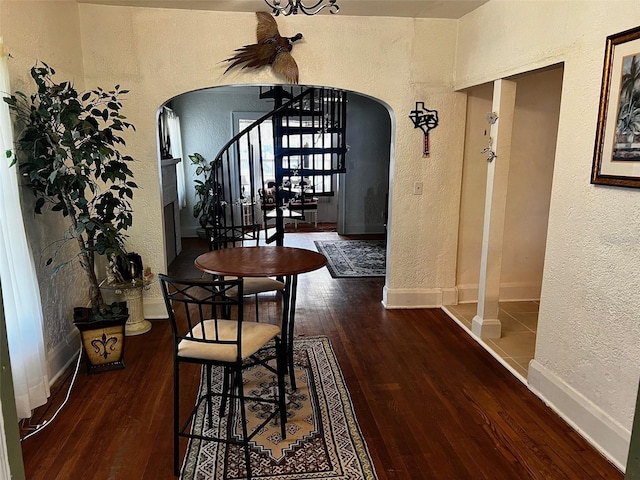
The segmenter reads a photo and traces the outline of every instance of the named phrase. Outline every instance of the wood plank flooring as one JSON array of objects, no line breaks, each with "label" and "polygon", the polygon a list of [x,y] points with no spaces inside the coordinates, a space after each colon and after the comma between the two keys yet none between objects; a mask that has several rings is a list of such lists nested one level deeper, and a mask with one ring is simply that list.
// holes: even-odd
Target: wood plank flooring
[{"label": "wood plank flooring", "polygon": [[[384,279],[333,279],[325,268],[300,276],[296,328],[297,335],[329,335],[348,386],[360,425],[380,479],[472,479],[511,480],[536,479],[623,479],[623,475],[466,334],[455,322],[439,309],[385,310],[381,303]],[[88,376],[83,364],[67,405],[49,426],[22,443],[27,479],[155,480],[172,478],[172,392],[171,333],[168,321],[156,320],[150,333],[126,339],[126,369]],[[183,254],[172,264],[171,275],[199,276],[191,261],[207,247],[187,240]],[[35,413],[32,423],[48,418],[66,395],[69,377],[55,386],[51,401]],[[337,238],[335,233],[287,234],[285,245],[313,248],[313,240]],[[192,368],[184,382],[185,401],[191,402],[198,384],[198,368]],[[273,297],[265,296],[260,305],[274,319],[278,313]]]}]

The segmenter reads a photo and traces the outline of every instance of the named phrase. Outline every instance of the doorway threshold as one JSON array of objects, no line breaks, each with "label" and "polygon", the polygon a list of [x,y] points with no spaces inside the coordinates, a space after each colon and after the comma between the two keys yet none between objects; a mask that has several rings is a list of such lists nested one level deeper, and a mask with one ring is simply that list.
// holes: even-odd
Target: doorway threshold
[{"label": "doorway threshold", "polygon": [[442,310],[517,378],[527,385],[528,364],[534,358],[539,301],[520,301],[518,302],[499,302],[499,318],[502,323],[502,336],[498,339],[482,339],[474,334],[471,329],[471,322],[477,311],[477,303],[443,306]]}]

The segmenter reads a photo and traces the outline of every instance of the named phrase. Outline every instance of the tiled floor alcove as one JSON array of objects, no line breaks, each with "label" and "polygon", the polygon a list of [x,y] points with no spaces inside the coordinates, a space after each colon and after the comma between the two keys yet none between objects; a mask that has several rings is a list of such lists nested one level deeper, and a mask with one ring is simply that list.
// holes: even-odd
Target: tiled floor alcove
[{"label": "tiled floor alcove", "polygon": [[[498,339],[483,339],[484,344],[497,356],[513,369],[526,384],[528,365],[534,355],[536,338],[539,302],[534,301],[521,301],[517,302],[500,302],[498,319],[502,322],[502,336]],[[465,327],[470,331],[473,317],[477,314],[477,303],[469,303],[445,307],[444,309],[449,315],[454,317]]]}]

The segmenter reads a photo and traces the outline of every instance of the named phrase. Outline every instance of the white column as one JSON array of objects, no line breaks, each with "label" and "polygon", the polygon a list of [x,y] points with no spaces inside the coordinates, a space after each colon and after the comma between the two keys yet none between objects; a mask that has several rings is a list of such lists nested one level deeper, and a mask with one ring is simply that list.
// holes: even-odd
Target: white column
[{"label": "white column", "polygon": [[479,286],[477,313],[472,322],[472,332],[482,338],[499,338],[501,334],[501,323],[498,317],[498,307],[502,258],[504,226],[511,147],[516,90],[516,83],[502,79],[494,82],[493,101],[492,110],[498,115],[498,119],[490,128],[493,150],[497,156],[487,164],[487,178]]}]

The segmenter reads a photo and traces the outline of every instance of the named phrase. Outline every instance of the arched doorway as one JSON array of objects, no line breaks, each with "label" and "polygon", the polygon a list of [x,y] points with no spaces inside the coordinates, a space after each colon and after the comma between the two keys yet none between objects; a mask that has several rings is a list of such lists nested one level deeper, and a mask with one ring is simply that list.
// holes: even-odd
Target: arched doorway
[{"label": "arched doorway", "polygon": [[[389,172],[391,144],[391,119],[388,107],[376,99],[354,92],[348,92],[347,124],[346,135],[348,150],[346,157],[347,173],[337,175],[330,195],[323,195],[318,202],[317,222],[335,222],[339,232],[346,234],[385,233],[388,206]],[[165,224],[165,243],[168,265],[180,250],[180,236],[189,237],[197,236],[199,225],[193,214],[193,206],[196,201],[193,185],[196,178],[196,166],[189,161],[189,155],[200,153],[209,161],[215,157],[221,147],[247,122],[271,111],[272,104],[260,98],[260,91],[268,87],[263,85],[234,85],[187,92],[168,100],[161,108],[168,107],[180,119],[181,161],[173,167],[164,159],[168,168],[163,169],[163,176],[174,167],[184,172],[186,205],[176,210],[176,203],[163,201]],[[172,187],[163,188],[169,195],[173,194]]]}]

